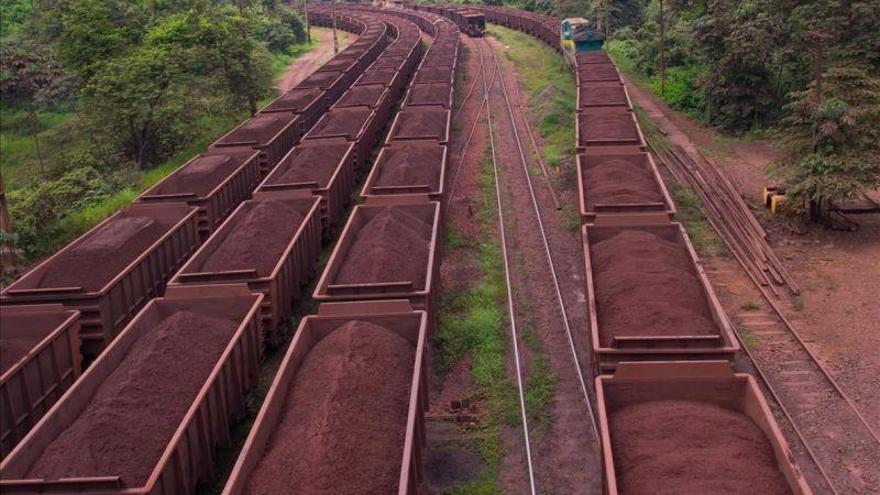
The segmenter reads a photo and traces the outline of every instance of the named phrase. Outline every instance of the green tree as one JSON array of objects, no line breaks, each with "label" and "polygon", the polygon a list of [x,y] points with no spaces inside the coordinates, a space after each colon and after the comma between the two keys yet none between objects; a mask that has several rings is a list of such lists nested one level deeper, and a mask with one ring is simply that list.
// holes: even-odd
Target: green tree
[{"label": "green tree", "polygon": [[776,170],[784,179],[787,191],[797,209],[811,204],[811,211],[820,213],[836,201],[857,197],[860,193],[880,187],[880,78],[871,75],[863,69],[847,65],[829,68],[822,76],[823,90],[818,94],[816,81],[806,90],[792,93],[790,103],[785,107],[789,114],[784,120],[788,157]]},{"label": "green tree", "polygon": [[57,15],[60,20],[60,28],[55,44],[60,60],[66,68],[83,81],[87,81],[99,71],[104,62],[119,55],[138,43],[148,22],[144,11],[134,2],[124,2],[113,0],[61,0],[51,15]]},{"label": "green tree", "polygon": [[190,88],[185,82],[187,77],[179,71],[175,60],[166,53],[151,47],[142,47],[125,56],[115,58],[105,62],[88,83],[84,85],[81,105],[89,130],[95,138],[116,143],[122,155],[132,160],[141,168],[146,168],[167,157],[191,137],[192,127],[198,112],[198,105]]},{"label": "green tree", "polygon": [[29,131],[33,138],[38,160],[41,170],[44,169],[44,159],[38,135],[40,131],[39,111],[69,97],[72,89],[72,82],[69,76],[56,61],[53,52],[46,47],[28,42],[13,44],[4,44],[0,49],[0,94],[4,102],[23,106],[27,110]]},{"label": "green tree", "polygon": [[[266,46],[254,39],[252,19],[230,7],[217,7],[205,2],[196,2],[177,12],[166,12],[142,26],[131,26],[131,19],[113,21],[114,17],[128,13],[103,0],[86,0],[76,6],[69,6],[59,41],[67,58],[77,57],[76,69],[81,79],[81,109],[86,130],[102,151],[112,149],[111,156],[120,156],[144,169],[167,158],[191,140],[197,128],[193,124],[220,100],[246,101],[252,112],[256,112],[256,103],[270,88],[270,61]],[[84,22],[94,22],[101,27],[112,24],[102,36],[85,33]],[[143,12],[133,12],[133,19],[141,19]]]},{"label": "green tree", "polygon": [[764,127],[774,116],[774,110],[779,108],[780,96],[774,91],[773,72],[769,64],[769,55],[777,43],[779,28],[774,17],[763,10],[758,2],[739,2],[731,0],[714,0],[709,3],[708,13],[696,21],[693,26],[694,33],[698,46],[702,49],[709,64],[708,69],[696,84],[705,92],[707,102],[712,110],[709,121],[732,131],[743,131],[753,127]]}]

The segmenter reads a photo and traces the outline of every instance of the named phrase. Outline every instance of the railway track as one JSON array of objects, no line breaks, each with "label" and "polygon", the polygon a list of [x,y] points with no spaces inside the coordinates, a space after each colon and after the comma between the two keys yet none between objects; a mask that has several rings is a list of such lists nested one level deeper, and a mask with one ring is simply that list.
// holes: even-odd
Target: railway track
[{"label": "railway track", "polygon": [[[592,87],[599,98],[598,106],[605,106],[605,108],[592,109],[595,100],[586,100],[582,108],[580,98],[585,93],[579,92],[578,141],[579,151],[584,152],[586,156],[601,154],[603,151],[589,153],[591,146],[597,146],[601,150],[601,146],[619,146],[623,149],[628,147],[626,153],[638,153],[644,150],[644,142],[635,120],[620,110],[620,106],[627,107],[629,102],[628,96],[623,88],[617,90],[615,85],[619,82],[619,78],[613,65],[609,64],[607,58],[589,56],[582,59],[586,66],[581,67],[582,62],[579,53],[575,66],[577,71],[580,91],[587,87]],[[668,214],[670,219],[673,212],[668,194],[665,195],[665,203],[656,203],[646,204],[640,212],[633,204],[626,205],[620,212],[630,212],[630,224],[636,225],[646,220],[650,223],[658,223],[669,222],[663,218]],[[513,28],[528,32],[534,35],[541,32],[540,23],[530,22],[526,19],[515,19],[513,14],[502,11],[497,11],[493,13],[491,9],[484,9],[493,17],[494,22],[499,22]],[[608,456],[613,446],[605,443],[606,478],[606,489],[613,493],[617,492],[613,467],[611,472],[608,471]],[[871,450],[859,449],[858,453],[854,454],[854,458],[869,462],[876,457]],[[820,367],[818,376],[811,375],[814,381],[824,378],[831,380],[825,383],[840,392],[828,375]],[[615,126],[621,131],[627,127],[631,130],[617,134],[607,133],[604,126],[611,122],[615,122]],[[799,369],[786,370],[786,374],[790,376],[808,376],[808,372],[813,370]],[[596,385],[602,389],[606,386],[600,386],[600,382],[610,384],[614,380],[611,375],[602,375]],[[798,366],[807,361],[802,355],[800,359],[793,358],[785,365],[792,366]],[[856,426],[869,427],[864,419],[857,416],[853,418],[850,414],[850,420],[854,420]],[[613,370],[614,362],[605,362],[605,369],[601,366],[597,368],[600,373],[607,373],[607,370]],[[599,401],[601,410],[607,408],[607,402],[603,405],[603,393],[607,395],[610,390],[600,391]],[[857,463],[852,469],[857,475],[861,472],[866,470],[864,465]],[[815,424],[807,426],[815,431],[821,432],[824,425]],[[596,335],[595,330],[596,324],[595,319],[592,324],[594,333],[593,335],[594,351],[596,351]],[[603,442],[608,442],[607,425],[603,425]],[[584,200],[582,190],[581,204],[583,213],[588,205]],[[533,199],[534,191],[529,177],[529,189]],[[650,368],[646,367],[642,371],[646,373],[645,377],[650,376]],[[592,228],[588,230],[598,235],[601,229]],[[584,227],[584,242],[587,243],[587,228]],[[805,486],[801,480],[797,489],[804,490]],[[594,281],[590,280],[590,290],[595,290]],[[697,355],[691,351],[686,352],[692,355],[689,359],[695,359]],[[606,94],[608,99],[609,103],[600,103]],[[591,271],[588,254],[587,267],[589,276]],[[774,389],[770,392],[779,400],[779,395]],[[593,305],[591,312],[595,318],[596,309]],[[798,382],[788,380],[787,384],[791,385]],[[615,218],[612,216],[605,216],[606,220]],[[797,434],[803,437],[803,433],[799,429]],[[630,359],[639,358],[634,353]],[[796,422],[789,415],[792,425]],[[868,431],[869,437],[873,437],[873,432]],[[659,353],[655,359],[663,359]],[[759,370],[760,375],[764,378],[764,373]],[[521,144],[517,142],[521,154]],[[525,167],[524,156],[521,161]],[[793,484],[791,488],[795,489],[797,485]],[[775,441],[779,442],[778,433]],[[745,353],[751,355],[747,348]],[[602,410],[603,415],[609,412]],[[580,88],[582,82],[587,83]],[[589,246],[585,248],[585,254],[589,248]],[[512,120],[513,120],[512,111],[510,111]],[[657,177],[656,170],[653,176]],[[844,400],[845,404],[851,401]],[[830,480],[828,485],[833,486]],[[592,62],[598,64],[591,66]],[[857,412],[854,408],[851,412]],[[775,335],[769,332],[768,335]],[[586,95],[592,97],[590,93]],[[613,99],[614,103],[610,103]],[[828,431],[827,427],[824,431]]]},{"label": "railway track", "polygon": [[[743,349],[825,480],[832,493],[842,494],[877,493],[880,489],[880,478],[872,473],[880,456],[880,440],[877,433],[852,400],[838,384],[799,335],[772,293],[759,284],[755,284],[765,302],[760,309],[753,311],[740,310],[733,315]],[[735,271],[711,271],[712,279],[722,284],[731,283],[740,275]]]},{"label": "railway track", "polygon": [[[190,493],[212,473],[216,447],[230,442],[230,423],[246,406],[246,395],[260,371],[263,341],[281,342],[294,300],[302,300],[302,288],[314,275],[323,234],[339,223],[366,165],[374,165],[361,193],[366,201],[353,209],[314,292],[321,309],[302,320],[230,477],[224,493],[240,493],[269,450],[265,443],[296,445],[302,437],[280,428],[279,415],[301,417],[284,404],[294,384],[311,368],[313,385],[337,371],[336,380],[294,404],[323,424],[329,415],[342,426],[373,420],[371,434],[389,426],[381,421],[397,414],[394,425],[406,424],[403,444],[370,444],[383,454],[401,448],[399,464],[366,451],[356,467],[322,463],[322,476],[354,493],[375,480],[367,477],[383,469],[400,493],[416,493],[422,481],[421,450],[425,443],[424,412],[427,407],[426,340],[435,325],[435,300],[443,201],[451,203],[463,161],[456,170],[448,195],[443,191],[460,30],[454,23],[433,15],[392,10],[386,14],[361,6],[341,10],[336,22],[364,37],[183,168],[224,185],[209,194],[174,175],[140,198],[142,203],[171,201],[174,205],[138,204],[112,219],[123,227],[89,232],[111,248],[144,225],[145,210],[167,234],[150,248],[127,249],[140,257],[126,267],[95,267],[116,272],[117,287],[104,288],[81,273],[50,288],[18,287],[2,296],[31,296],[100,314],[87,318],[53,308],[55,345],[67,344],[72,363],[52,362],[60,385],[73,386],[0,465],[0,487],[29,493],[46,489],[117,493],[127,485],[149,491],[158,484],[171,493]],[[645,366],[605,361],[616,374],[602,374],[596,381],[597,410],[593,405],[558,276],[559,262],[552,251],[521,135],[526,133],[536,154],[537,148],[514,89],[509,92],[498,56],[486,40],[478,41],[483,99],[462,150],[463,158],[483,110],[486,114],[529,491],[543,493],[546,478],[530,427],[524,388],[527,373],[521,331],[530,317],[516,299],[520,275],[514,270],[524,229],[547,269],[545,319],[557,319],[569,349],[557,347],[554,355],[576,369],[569,377],[568,403],[576,396],[584,428],[603,443],[608,493],[617,493],[608,419],[633,378],[677,395],[694,368],[672,361]],[[199,369],[211,377],[188,384],[198,393],[170,440],[158,433],[151,438],[166,453],[155,463],[135,466],[153,473],[144,483],[120,476],[100,478],[50,475],[32,479],[31,464],[94,404],[110,404],[108,418],[123,408],[93,398],[108,383],[123,360],[152,355],[139,342],[160,328],[180,339],[167,363],[147,358],[157,372],[141,371],[141,378],[167,373],[209,347],[219,358],[204,359]],[[739,334],[744,350],[834,493],[876,493],[880,483],[871,469],[880,455],[878,435],[801,339],[770,295],[764,290],[767,309],[734,315],[751,339]],[[777,465],[797,493],[807,493],[750,375],[732,375],[729,361],[720,360],[692,386],[713,400],[735,403],[763,425],[775,448]],[[642,135],[630,114],[618,104],[612,111],[585,109],[578,147],[587,148],[602,140],[637,149]],[[310,353],[327,341],[355,350],[345,355],[359,359],[379,350],[363,332],[375,332],[400,352],[378,353],[404,357],[365,375],[362,363],[318,357],[309,368]],[[185,333],[168,321],[190,311],[200,312],[199,322],[217,317],[236,322],[232,338],[221,336],[202,343],[202,330]],[[501,12],[508,22],[552,45],[557,39],[550,18]],[[371,415],[400,398],[377,399],[370,392],[380,372],[397,372],[395,393],[405,394],[407,407]],[[178,384],[165,382],[133,397],[146,403],[139,411],[177,423],[160,399]],[[634,129],[634,135],[599,135],[589,127],[595,118],[610,119]],[[351,383],[364,394],[331,391],[333,410],[304,406],[312,396]],[[334,428],[322,432],[333,446],[372,436]],[[80,339],[89,343],[96,362],[77,382]],[[405,169],[411,164],[416,177],[389,184],[381,181],[382,167]],[[504,217],[513,207],[533,211],[534,225],[523,226]],[[614,66],[577,73],[605,84],[617,74]],[[583,226],[589,290],[593,290],[587,231],[599,238],[602,228]],[[274,463],[262,479],[289,487]],[[718,380],[748,391],[745,397],[718,391]],[[679,230],[667,210],[650,218],[667,222],[662,229]],[[64,274],[73,263],[63,256],[49,275]],[[234,264],[243,254],[264,256],[243,268]],[[141,420],[124,421],[123,435],[132,432]],[[89,325],[91,340],[78,330],[76,321]],[[631,394],[627,400],[642,400],[654,390]],[[512,142],[496,138],[500,129],[511,132]],[[133,436],[122,449],[142,448]],[[363,474],[351,476],[353,469],[372,462]],[[332,179],[308,175],[319,167]],[[14,413],[22,425],[36,417]],[[690,248],[684,231],[677,248]],[[310,457],[296,459],[311,472]],[[426,54],[418,40],[432,40]],[[690,261],[702,275],[692,248]],[[283,450],[273,459],[291,460]],[[476,94],[476,80],[464,100]],[[329,13],[314,12],[330,23]],[[529,192],[515,197],[502,191]]]},{"label": "railway track", "polygon": [[[503,98],[514,134],[523,174],[527,181],[529,193],[546,259],[547,264],[553,283],[555,298],[558,304],[561,320],[565,329],[571,353],[572,362],[577,374],[585,409],[593,428],[593,432],[598,438],[598,432],[595,415],[590,399],[580,360],[575,346],[573,334],[560,285],[556,267],[544,223],[531,175],[528,170],[528,163],[517,125],[504,77],[499,77]],[[495,72],[500,73],[501,69],[497,59],[493,57]],[[487,41],[483,40],[484,44],[488,45]],[[551,194],[551,196],[555,199],[555,194]]]},{"label": "railway track", "polygon": [[[499,154],[496,141],[497,126],[501,124],[495,119],[504,118],[512,131],[522,173],[527,183],[530,201],[536,221],[534,231],[539,238],[554,291],[554,299],[558,307],[559,320],[564,329],[571,354],[571,365],[575,368],[585,414],[588,418],[594,439],[600,437],[586,381],[575,345],[573,334],[558,278],[556,264],[551,250],[536,193],[528,169],[527,155],[518,127],[517,118],[498,58],[486,38],[477,41],[483,95],[479,111],[461,151],[462,162],[481,114],[485,109],[498,215],[498,226],[507,292],[507,308],[513,345],[514,363],[522,424],[528,482],[530,493],[534,494],[540,485],[540,477],[536,470],[523,389],[524,371],[521,359],[519,325],[511,275],[511,263],[512,253],[504,213],[510,206],[504,204],[502,196],[502,178],[499,172]],[[456,170],[450,191],[450,204],[454,203],[455,187],[461,168],[461,162]],[[492,110],[493,98],[502,105],[502,116],[495,115]],[[476,85],[472,85],[469,96]]]},{"label": "railway track", "polygon": [[[528,422],[528,417],[525,404],[525,395],[523,385],[523,369],[521,364],[519,346],[520,338],[517,327],[517,320],[511,281],[510,257],[507,242],[508,238],[505,227],[504,208],[501,198],[499,170],[497,156],[490,99],[492,92],[492,87],[486,82],[485,71],[481,66],[486,91],[484,96],[487,112],[487,122],[492,161],[496,206],[498,217],[498,225],[504,269],[507,304],[516,373],[516,379],[523,432],[524,444],[529,482],[529,490],[532,495],[536,495],[536,485]],[[493,56],[493,79],[498,70],[497,63]],[[481,54],[481,61],[484,60]],[[480,48],[482,54],[482,44]]]},{"label": "railway track", "polygon": [[[880,476],[872,472],[880,455],[880,438],[877,431],[801,337],[796,327],[785,315],[782,296],[772,281],[755,275],[755,261],[749,258],[749,253],[737,246],[750,245],[752,234],[724,225],[724,212],[731,216],[746,215],[759,231],[764,231],[743,204],[742,206],[714,205],[712,211],[722,215],[713,217],[712,226],[730,249],[743,272],[761,296],[761,309],[753,311],[739,310],[733,315],[742,349],[786,418],[831,492],[837,494],[880,493]],[[685,150],[678,149],[677,154],[658,142],[657,125],[649,125],[648,139],[652,148],[678,182],[697,188],[703,185],[689,178],[704,175],[718,174],[718,170],[702,171],[703,160],[685,157]],[[712,273],[713,282],[728,286],[741,277],[740,272],[725,270]],[[786,283],[790,276],[786,274],[778,283]],[[798,287],[791,281],[790,287]],[[702,195],[704,201],[709,197]]]}]

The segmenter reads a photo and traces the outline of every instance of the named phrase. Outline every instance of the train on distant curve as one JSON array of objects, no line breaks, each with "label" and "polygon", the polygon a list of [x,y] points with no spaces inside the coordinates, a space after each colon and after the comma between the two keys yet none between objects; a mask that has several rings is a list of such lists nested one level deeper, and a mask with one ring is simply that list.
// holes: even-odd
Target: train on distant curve
[{"label": "train on distant curve", "polygon": [[406,6],[412,10],[430,12],[445,17],[453,21],[458,27],[461,32],[465,33],[471,37],[480,37],[484,36],[486,27],[484,14],[477,10],[463,6],[431,4],[413,3]]}]

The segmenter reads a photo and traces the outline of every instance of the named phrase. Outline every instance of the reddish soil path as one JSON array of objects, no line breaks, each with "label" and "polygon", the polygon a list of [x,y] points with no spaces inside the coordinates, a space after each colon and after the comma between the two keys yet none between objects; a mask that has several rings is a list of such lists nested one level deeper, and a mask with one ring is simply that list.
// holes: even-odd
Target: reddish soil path
[{"label": "reddish soil path", "polygon": [[[455,92],[464,95],[476,80],[475,93],[459,108],[460,103],[456,102],[455,110],[456,114],[449,145],[445,230],[457,234],[470,246],[479,243],[484,233],[477,215],[479,206],[481,161],[488,146],[485,113],[480,114],[483,90],[480,81],[478,48],[473,39],[462,37],[462,52],[457,68],[461,76],[457,78]],[[478,478],[484,468],[480,454],[473,449],[478,431],[472,434],[466,426],[455,422],[428,419],[427,424],[427,453],[425,457],[426,491],[432,494],[446,494],[452,486]],[[442,375],[433,374],[428,417],[449,415],[451,402],[466,399],[476,404],[472,424],[479,425],[487,419],[488,408],[481,404],[483,390],[473,382],[471,371],[472,359],[466,354]],[[446,249],[440,269],[440,300],[453,297],[480,283],[482,277],[475,251],[470,248]],[[502,447],[504,454],[522,457],[521,436],[511,441],[505,441]],[[475,130],[468,147],[463,149],[472,126]],[[512,493],[518,493],[524,485],[520,482]],[[438,359],[438,353],[434,352],[434,359]],[[524,470],[519,474],[526,476]]]},{"label": "reddish soil path", "polygon": [[[276,88],[280,94],[288,91],[326,62],[333,56],[332,30],[328,28],[312,27],[311,32],[312,39],[316,46],[312,49],[294,60],[288,67],[285,73],[276,80]],[[340,51],[356,39],[356,35],[337,29]]]}]

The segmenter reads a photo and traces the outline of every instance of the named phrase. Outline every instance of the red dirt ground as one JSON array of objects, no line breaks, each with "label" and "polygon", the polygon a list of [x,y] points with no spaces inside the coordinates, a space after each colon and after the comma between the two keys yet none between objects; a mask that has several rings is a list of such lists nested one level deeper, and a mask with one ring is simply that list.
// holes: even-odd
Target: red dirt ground
[{"label": "red dirt ground", "polygon": [[[333,57],[332,30],[327,28],[311,27],[311,36],[316,45],[313,49],[294,60],[288,67],[286,71],[276,82],[276,88],[280,94],[288,91],[326,62]],[[355,35],[341,30],[337,30],[340,51],[355,40]]]}]

